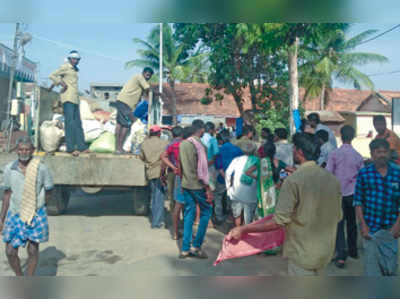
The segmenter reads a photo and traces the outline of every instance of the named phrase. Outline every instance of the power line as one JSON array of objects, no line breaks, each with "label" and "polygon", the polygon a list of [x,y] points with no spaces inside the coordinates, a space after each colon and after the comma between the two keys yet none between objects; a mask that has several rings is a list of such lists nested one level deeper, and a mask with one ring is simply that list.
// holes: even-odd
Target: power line
[{"label": "power line", "polygon": [[390,32],[400,27],[400,24],[399,24],[395,26],[386,31],[375,36],[358,44],[359,45],[364,44],[368,42],[372,41]]},{"label": "power line", "polygon": [[395,70],[397,71],[384,72],[380,73],[368,74],[368,76],[373,76],[386,75],[400,73],[400,70]]},{"label": "power line", "polygon": [[67,49],[79,49],[79,51],[85,53],[112,60],[117,61],[123,63],[127,62],[115,57],[102,54],[102,53],[92,51],[80,48],[73,45],[62,42],[57,41],[46,38],[35,34],[35,35],[32,36],[38,39],[57,45],[59,47]]}]

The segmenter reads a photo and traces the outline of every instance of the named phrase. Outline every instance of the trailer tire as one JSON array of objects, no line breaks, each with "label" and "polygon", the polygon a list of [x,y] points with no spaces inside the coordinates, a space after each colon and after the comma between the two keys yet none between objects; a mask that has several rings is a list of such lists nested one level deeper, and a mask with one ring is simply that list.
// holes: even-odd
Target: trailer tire
[{"label": "trailer tire", "polygon": [[47,211],[48,215],[52,216],[56,216],[64,214],[66,211],[68,206],[70,195],[70,191],[68,187],[62,186],[55,186],[52,192],[51,200],[50,201],[47,205]]},{"label": "trailer tire", "polygon": [[149,214],[150,198],[150,194],[148,186],[143,186],[145,187],[133,187],[133,196],[132,200],[133,206],[133,214],[139,216],[145,216]]}]

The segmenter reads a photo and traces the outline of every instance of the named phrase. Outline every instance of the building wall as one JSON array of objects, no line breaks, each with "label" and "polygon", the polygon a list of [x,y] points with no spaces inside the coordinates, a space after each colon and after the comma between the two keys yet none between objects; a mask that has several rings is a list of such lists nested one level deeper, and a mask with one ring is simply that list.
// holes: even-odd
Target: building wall
[{"label": "building wall", "polygon": [[198,119],[200,119],[204,121],[204,122],[208,122],[208,121],[212,122],[217,125],[218,124],[221,122],[225,124],[226,122],[226,117],[217,116],[209,115],[178,115],[178,122],[180,122],[182,124],[191,124],[193,120]]},{"label": "building wall", "polygon": [[[363,137],[367,136],[370,131],[372,131],[374,136],[376,135],[376,132],[373,125],[373,115],[357,115],[357,136]],[[391,117],[389,116],[385,116],[388,126],[388,128],[391,128]]]}]

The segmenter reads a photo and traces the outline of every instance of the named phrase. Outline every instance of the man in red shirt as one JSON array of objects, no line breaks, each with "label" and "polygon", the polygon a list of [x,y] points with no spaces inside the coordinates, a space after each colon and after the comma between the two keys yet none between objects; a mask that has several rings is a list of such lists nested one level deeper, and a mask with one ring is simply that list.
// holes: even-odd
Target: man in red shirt
[{"label": "man in red shirt", "polygon": [[181,176],[179,168],[179,146],[182,141],[183,130],[181,126],[177,126],[172,129],[172,133],[174,138],[171,142],[167,147],[164,153],[162,153],[161,158],[164,164],[172,171],[175,177],[172,181],[174,183],[167,187],[173,189],[173,200],[175,200],[175,204],[172,216],[174,231],[173,239],[175,240],[179,239],[178,225],[179,221],[179,217],[184,203],[181,185]]},{"label": "man in red shirt", "polygon": [[375,138],[376,139],[384,139],[389,143],[391,152],[391,159],[395,161],[397,163],[395,164],[400,164],[400,138],[392,131],[388,129],[387,128],[386,120],[384,116],[382,115],[376,115],[373,119],[373,123],[376,130],[378,134]]}]

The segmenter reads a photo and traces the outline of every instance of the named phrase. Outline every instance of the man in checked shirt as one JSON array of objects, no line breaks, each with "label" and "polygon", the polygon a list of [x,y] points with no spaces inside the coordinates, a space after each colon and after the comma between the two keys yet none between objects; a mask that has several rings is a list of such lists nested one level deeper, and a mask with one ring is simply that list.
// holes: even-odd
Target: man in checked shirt
[{"label": "man in checked shirt", "polygon": [[364,274],[368,276],[387,276],[396,275],[397,268],[398,248],[398,238],[400,234],[400,219],[399,215],[400,203],[400,170],[399,166],[390,161],[390,144],[384,139],[375,139],[370,144],[371,157],[373,163],[366,167],[360,170],[357,179],[353,204],[356,209],[356,213],[361,225],[361,234],[364,239]]}]

